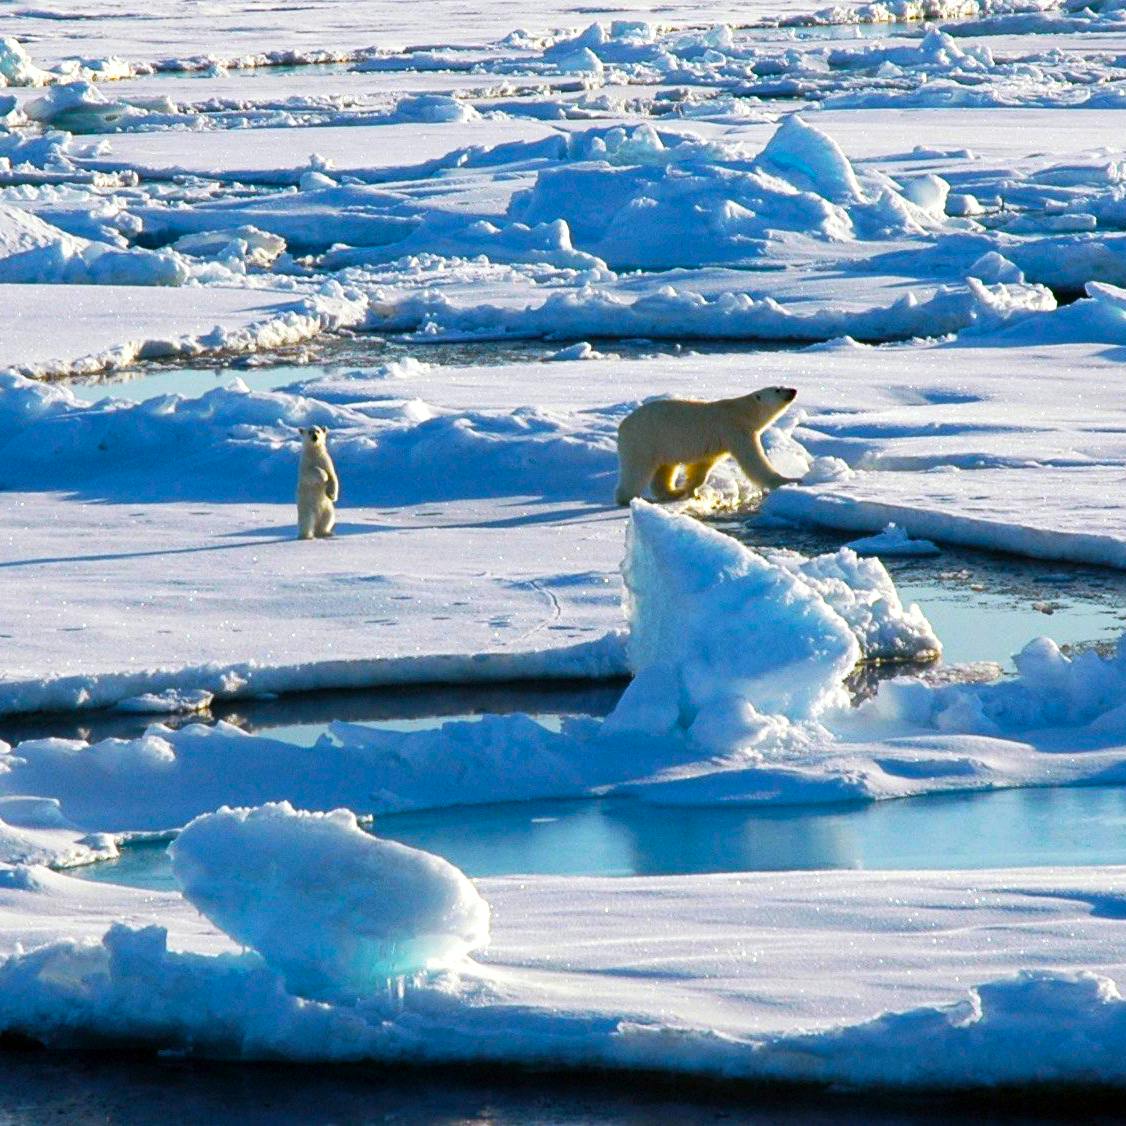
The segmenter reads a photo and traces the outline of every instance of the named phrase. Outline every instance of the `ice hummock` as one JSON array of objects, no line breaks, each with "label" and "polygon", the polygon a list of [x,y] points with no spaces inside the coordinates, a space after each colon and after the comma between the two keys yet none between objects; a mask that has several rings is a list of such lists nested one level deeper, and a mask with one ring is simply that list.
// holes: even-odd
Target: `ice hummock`
[{"label": "ice hummock", "polygon": [[443,858],[368,834],[360,827],[354,814],[344,808],[321,814],[296,810],[286,801],[249,809],[224,808],[191,821],[171,846],[173,870],[185,897],[230,937],[256,950],[294,994],[321,999],[345,1000],[369,996],[384,988],[390,979],[452,965],[488,940],[489,908],[467,877]]},{"label": "ice hummock", "polygon": [[658,678],[676,684],[674,699],[680,699],[682,719],[691,724],[702,710],[735,696],[751,702],[758,711],[805,719],[846,702],[840,682],[862,656],[859,644],[847,623],[803,579],[740,545],[736,540],[642,501],[633,502],[623,572],[627,590],[626,608],[631,627],[627,653],[637,678],[625,696],[638,695]]}]

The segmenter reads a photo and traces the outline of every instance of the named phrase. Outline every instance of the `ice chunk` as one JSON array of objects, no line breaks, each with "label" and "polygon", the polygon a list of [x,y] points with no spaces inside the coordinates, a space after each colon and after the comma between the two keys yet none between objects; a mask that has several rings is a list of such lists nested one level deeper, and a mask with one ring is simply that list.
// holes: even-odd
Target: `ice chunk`
[{"label": "ice chunk", "polygon": [[320,171],[312,169],[303,173],[299,179],[299,188],[303,191],[311,191],[326,188],[334,188],[339,186],[338,181]]},{"label": "ice chunk", "polygon": [[439,857],[364,833],[350,810],[308,814],[282,801],[250,809],[224,808],[193,820],[170,847],[174,873],[187,899],[230,936],[254,949],[283,977],[291,993],[320,999],[347,1000],[367,996],[386,986],[388,979],[455,964],[487,941],[489,910],[471,882],[455,867]]},{"label": "ice chunk", "polygon": [[936,215],[944,214],[950,189],[949,183],[939,176],[930,173],[910,179],[903,184],[902,195],[921,209]]},{"label": "ice chunk", "polygon": [[865,198],[850,161],[835,141],[819,129],[805,122],[800,115],[794,114],[785,119],[760,155],[756,163],[798,186],[839,204],[862,202]]},{"label": "ice chunk", "polygon": [[1026,276],[1017,265],[998,252],[990,251],[981,256],[969,267],[968,276],[974,277],[988,284],[1006,283],[1011,284],[1023,284]]},{"label": "ice chunk", "polygon": [[125,699],[116,704],[114,710],[127,713],[160,715],[187,714],[208,711],[214,699],[213,693],[203,689],[168,689],[161,692],[143,694]]},{"label": "ice chunk", "polygon": [[0,203],[0,282],[71,284],[136,284],[179,285],[188,279],[189,272],[178,257],[167,253],[136,249],[120,250],[105,243],[86,240],[60,230],[30,212],[8,204]]},{"label": "ice chunk", "polygon": [[595,350],[589,342],[581,341],[559,350],[547,358],[552,361],[571,361],[597,359],[602,358],[601,354]]},{"label": "ice chunk", "polygon": [[912,539],[904,528],[890,521],[880,533],[853,541],[845,546],[860,555],[890,556],[930,556],[940,554],[941,550],[931,541],[923,539]]},{"label": "ice chunk", "polygon": [[112,132],[129,116],[141,116],[140,112],[123,102],[108,99],[95,84],[85,81],[77,81],[54,86],[41,97],[27,103],[24,108],[28,117],[45,125],[49,124],[72,133]]},{"label": "ice chunk", "polygon": [[395,108],[394,119],[400,122],[425,122],[429,123],[450,122],[464,122],[480,120],[481,115],[472,105],[446,94],[419,94],[402,97]]},{"label": "ice chunk", "polygon": [[855,472],[843,459],[832,456],[822,456],[814,459],[809,469],[802,477],[802,484],[809,485],[839,481],[845,481],[855,476]]},{"label": "ice chunk", "polygon": [[1098,732],[1095,743],[1120,739],[1126,730],[1126,710],[1121,706],[1126,693],[1126,635],[1121,636],[1115,654],[1106,658],[1089,649],[1070,657],[1061,652],[1056,642],[1043,636],[1030,642],[1013,659],[1019,675],[992,683],[931,685],[912,680],[885,684],[876,700],[864,704],[856,713],[863,721],[877,714],[925,729],[1012,738],[1036,731],[1068,728],[1067,749],[1083,745],[1077,731]]},{"label": "ice chunk", "polygon": [[286,248],[285,240],[274,234],[259,229],[251,225],[197,232],[180,237],[171,246],[178,252],[196,257],[227,259],[233,258],[244,261],[249,265],[267,269]]},{"label": "ice chunk", "polygon": [[[865,658],[871,660],[919,660],[939,655],[942,646],[930,623],[916,604],[904,606],[893,581],[883,564],[876,558],[861,559],[849,545],[833,553],[806,558],[795,552],[780,551],[767,554],[770,561],[801,577],[846,621],[856,635]],[[892,524],[877,540],[887,537],[893,547],[905,547],[901,554],[936,554],[939,550],[927,541],[910,540]],[[908,550],[916,544],[920,550]]]},{"label": "ice chunk", "polygon": [[963,217],[969,217],[982,214],[984,210],[977,198],[973,195],[968,193],[952,193],[947,197],[946,210],[948,215]]},{"label": "ice chunk", "polygon": [[42,86],[53,80],[55,76],[35,66],[27,52],[19,41],[10,37],[2,37],[0,41],[0,86]]}]

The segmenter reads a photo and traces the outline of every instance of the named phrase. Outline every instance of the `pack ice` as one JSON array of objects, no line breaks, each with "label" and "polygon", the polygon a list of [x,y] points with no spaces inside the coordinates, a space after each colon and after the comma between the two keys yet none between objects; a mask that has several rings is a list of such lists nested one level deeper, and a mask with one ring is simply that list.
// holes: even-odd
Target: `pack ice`
[{"label": "pack ice", "polygon": [[[902,600],[878,557],[972,546],[1126,568],[1120,493],[1126,423],[1115,392],[1126,331],[1126,166],[1117,143],[1125,74],[1122,0],[954,0],[712,7],[672,0],[652,22],[544,4],[516,31],[506,6],[390,5],[374,0],[291,7],[268,28],[242,5],[81,5],[6,11],[0,57],[0,524],[10,545],[0,586],[0,713],[115,705],[132,714],[189,715],[214,700],[304,688],[441,679],[633,674],[619,705],[606,720],[570,715],[553,731],[525,715],[404,733],[339,722],[311,749],[219,724],[153,725],[139,739],[29,739],[0,753],[0,1028],[59,1046],[125,1044],[226,1058],[470,1062],[658,1070],[761,1080],[908,1086],[1124,1082],[1120,868],[918,873],[804,872],[614,880],[510,877],[473,884],[443,861],[370,836],[360,815],[529,798],[606,795],[656,804],[859,802],[945,791],[1126,782],[1126,646],[1075,655],[1031,638],[1009,678],[982,685],[903,676],[851,708],[848,677],[858,661],[918,661],[942,649],[926,616]],[[772,494],[764,518],[836,527],[862,539],[822,556],[747,549],[679,513],[635,505],[619,580],[623,515],[603,511],[619,418],[652,394],[734,394],[772,381],[800,386],[802,410],[766,438],[804,483]],[[89,401],[28,378],[112,373],[158,357],[226,359],[298,346],[361,348],[338,329],[403,336],[414,358],[253,391],[254,375],[201,394]],[[298,557],[289,538],[295,425],[329,425],[349,504],[337,541]],[[80,883],[54,869],[114,856],[128,830],[178,831],[173,851],[183,896]],[[559,364],[475,362],[481,342],[545,341]],[[691,354],[699,340],[813,344],[806,350]],[[694,511],[747,502],[738,478],[722,473]],[[175,26],[175,56],[153,56],[154,28]]]}]

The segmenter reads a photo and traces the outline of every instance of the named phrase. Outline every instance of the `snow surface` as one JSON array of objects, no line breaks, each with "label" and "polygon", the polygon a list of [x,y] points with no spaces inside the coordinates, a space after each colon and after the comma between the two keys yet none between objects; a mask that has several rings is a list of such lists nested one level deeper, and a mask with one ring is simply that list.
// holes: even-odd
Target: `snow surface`
[{"label": "snow surface", "polygon": [[[290,796],[308,808],[329,809],[341,804],[365,812],[586,794],[642,780],[670,766],[690,763],[715,768],[711,755],[762,757],[758,743],[788,747],[803,724],[832,709],[848,708],[843,682],[861,656],[898,659],[934,656],[941,645],[917,606],[903,607],[883,566],[847,552],[807,559],[792,552],[770,560],[685,516],[670,515],[644,502],[634,502],[624,571],[630,629],[627,656],[635,678],[606,723],[575,718],[554,733],[525,716],[494,716],[406,734],[338,723],[311,750],[248,734],[229,724],[192,725],[177,731],[155,725],[140,739],[88,743],[59,739],[24,741],[0,756],[0,792],[50,794],[74,822],[118,829],[170,829],[220,804],[251,804]],[[185,699],[176,693],[124,702],[129,709],[168,707]],[[247,685],[235,681],[225,691],[245,691]]]},{"label": "snow surface", "polygon": [[[878,532],[892,519],[915,537],[1122,566],[1126,548],[1113,498],[1126,458],[1121,403],[1106,391],[1116,366],[1105,345],[1069,343],[1023,348],[1017,375],[1001,362],[1005,350],[980,344],[582,362],[580,381],[569,364],[414,368],[307,379],[282,392],[249,392],[234,381],[196,399],[85,403],[39,384],[11,381],[0,405],[9,457],[1,499],[3,564],[22,580],[0,588],[5,638],[4,711],[103,704],[167,688],[262,691],[480,675],[621,674],[626,669],[620,642],[597,640],[619,629],[623,515],[609,506],[614,473],[613,430],[623,413],[654,392],[722,397],[772,382],[799,387],[798,409],[767,442],[782,468],[798,475],[817,458],[812,483],[772,493],[767,510],[860,532]],[[311,551],[293,542],[297,425],[326,424],[343,487],[339,537]],[[735,475],[716,472],[707,504],[745,504]],[[847,461],[852,471],[816,472]]]},{"label": "snow surface", "polygon": [[139,740],[27,740],[0,756],[0,793],[47,796],[74,824],[113,830],[170,829],[219,804],[252,804],[289,797],[310,810],[349,806],[363,813],[611,792],[626,793],[660,804],[795,804],[900,798],[927,793],[1021,786],[1116,784],[1126,779],[1126,638],[1111,658],[1090,651],[1068,658],[1047,638],[1032,642],[1016,659],[1017,677],[995,683],[933,685],[911,677],[893,681],[858,709],[849,708],[843,682],[867,644],[880,637],[903,657],[933,654],[939,644],[917,607],[903,608],[882,565],[847,551],[806,561],[791,554],[775,563],[686,517],[635,501],[625,571],[630,622],[629,660],[635,677],[606,721],[574,717],[554,732],[521,715],[450,722],[433,729],[403,733],[338,723],[311,748],[295,747],[224,724],[170,729],[155,725]]}]

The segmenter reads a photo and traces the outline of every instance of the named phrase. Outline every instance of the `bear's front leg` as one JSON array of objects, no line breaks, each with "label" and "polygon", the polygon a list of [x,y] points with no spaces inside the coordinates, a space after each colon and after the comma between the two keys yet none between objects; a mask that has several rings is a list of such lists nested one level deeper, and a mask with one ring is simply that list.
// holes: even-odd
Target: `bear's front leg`
[{"label": "bear's front leg", "polygon": [[770,463],[766,456],[757,433],[748,435],[740,433],[732,437],[729,451],[743,472],[752,483],[762,490],[769,490],[798,480],[778,473]]},{"label": "bear's front leg", "polygon": [[704,484],[717,459],[709,458],[691,464],[685,467],[685,479],[680,491],[683,496],[694,497],[699,488]]}]

